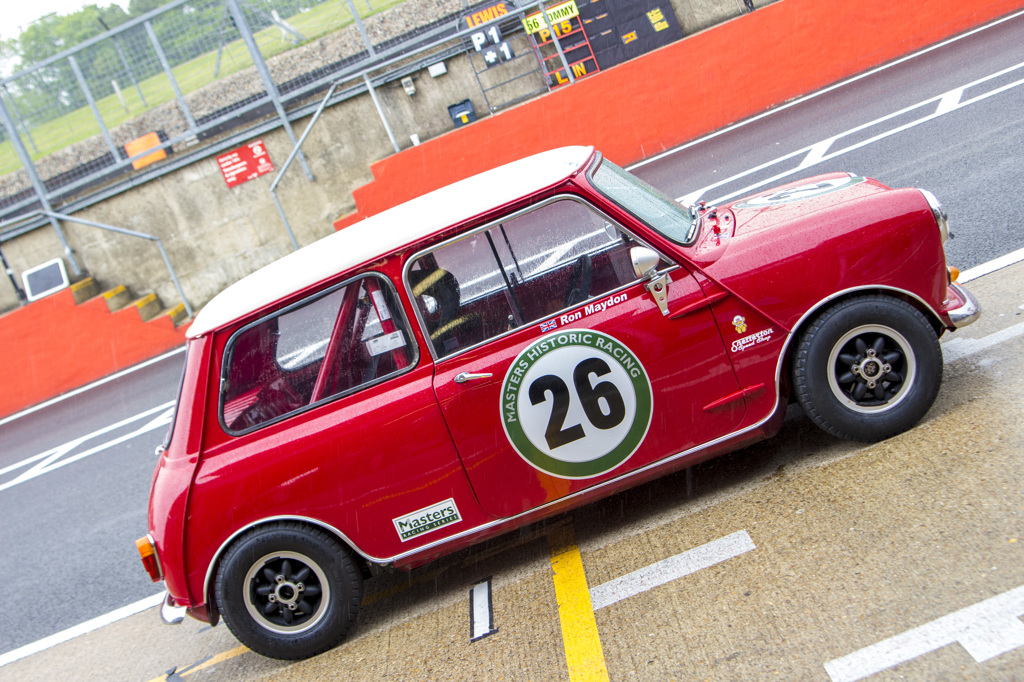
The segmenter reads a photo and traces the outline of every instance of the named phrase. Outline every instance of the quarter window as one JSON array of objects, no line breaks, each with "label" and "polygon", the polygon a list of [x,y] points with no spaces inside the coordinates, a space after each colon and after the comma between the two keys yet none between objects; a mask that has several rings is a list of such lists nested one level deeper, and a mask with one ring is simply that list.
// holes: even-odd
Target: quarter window
[{"label": "quarter window", "polygon": [[520,326],[543,319],[636,281],[629,254],[632,238],[601,213],[576,199],[564,197],[511,217],[488,228],[442,246],[416,259],[407,274],[409,287],[438,359]]},{"label": "quarter window", "polygon": [[221,394],[221,419],[228,432],[241,433],[327,399],[347,393],[401,371],[414,363],[416,350],[390,282],[379,276],[364,276],[258,321],[233,336],[228,345]]}]

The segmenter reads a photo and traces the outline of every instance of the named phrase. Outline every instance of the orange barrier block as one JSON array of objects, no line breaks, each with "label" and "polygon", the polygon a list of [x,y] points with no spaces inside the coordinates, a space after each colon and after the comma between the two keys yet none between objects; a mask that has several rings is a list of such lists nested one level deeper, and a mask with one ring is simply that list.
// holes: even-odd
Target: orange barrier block
[{"label": "orange barrier block", "polygon": [[416,196],[484,170],[533,153],[568,144],[594,145],[617,163],[628,164],[670,148],[1024,7],[1023,0],[933,0],[928,3],[902,3],[889,0],[854,0],[838,3],[811,0],[784,0],[592,76],[573,85],[398,153],[372,165],[375,181],[352,192],[358,211],[335,222],[336,230]]},{"label": "orange barrier block", "polygon": [[0,317],[0,357],[5,358],[3,389],[0,393],[0,416],[8,415],[138,363],[184,344],[184,330],[176,329],[167,316],[144,323],[133,306],[111,314],[101,296],[76,306],[70,289],[66,289]]}]

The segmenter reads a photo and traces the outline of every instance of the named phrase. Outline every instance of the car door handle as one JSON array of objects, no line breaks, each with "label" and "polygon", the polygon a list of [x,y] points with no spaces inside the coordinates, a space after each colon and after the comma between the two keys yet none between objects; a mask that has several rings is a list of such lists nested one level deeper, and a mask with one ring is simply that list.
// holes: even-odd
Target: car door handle
[{"label": "car door handle", "polygon": [[475,373],[461,372],[454,377],[455,383],[461,384],[474,379],[490,378],[494,375],[491,373]]}]

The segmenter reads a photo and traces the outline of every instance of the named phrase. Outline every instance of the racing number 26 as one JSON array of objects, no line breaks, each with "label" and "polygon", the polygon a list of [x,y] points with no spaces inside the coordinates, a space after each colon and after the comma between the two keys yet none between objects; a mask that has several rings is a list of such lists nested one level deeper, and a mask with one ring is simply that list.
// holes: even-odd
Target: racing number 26
[{"label": "racing number 26", "polygon": [[[573,381],[578,398],[588,420],[598,429],[607,430],[617,426],[625,419],[626,410],[622,396],[615,384],[609,381],[601,381],[592,386],[590,376],[600,377],[609,374],[611,370],[607,363],[600,358],[592,357],[580,362],[573,371]],[[547,393],[551,392],[552,408],[545,434],[546,443],[552,450],[585,437],[585,432],[581,423],[566,427],[565,420],[572,400],[569,388],[559,376],[549,374],[539,377],[531,383],[528,394],[532,405],[536,406],[547,400]],[[603,397],[607,413],[600,402]]]}]

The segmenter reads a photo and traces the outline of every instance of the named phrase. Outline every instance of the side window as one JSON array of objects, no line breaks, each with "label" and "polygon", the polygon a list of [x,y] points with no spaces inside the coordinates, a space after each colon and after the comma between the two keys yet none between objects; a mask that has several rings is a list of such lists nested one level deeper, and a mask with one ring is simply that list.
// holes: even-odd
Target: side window
[{"label": "side window", "polygon": [[228,432],[241,433],[325,399],[346,393],[401,371],[414,362],[416,350],[390,282],[378,276],[363,276],[245,327],[231,338],[226,350],[221,393],[221,418]]},{"label": "side window", "polygon": [[417,259],[408,272],[408,283],[438,358],[518,327],[539,320],[636,281],[629,255],[632,239],[602,214],[577,200],[564,197],[443,246]]}]

